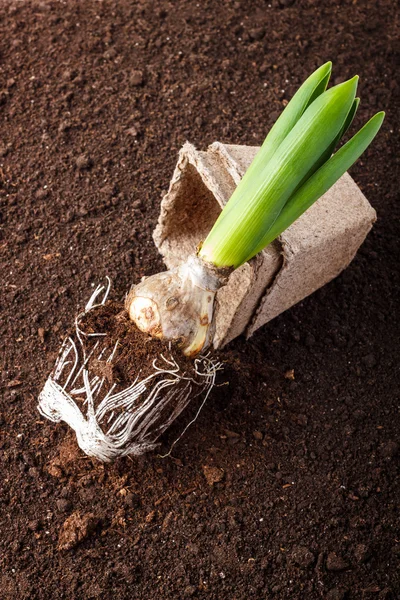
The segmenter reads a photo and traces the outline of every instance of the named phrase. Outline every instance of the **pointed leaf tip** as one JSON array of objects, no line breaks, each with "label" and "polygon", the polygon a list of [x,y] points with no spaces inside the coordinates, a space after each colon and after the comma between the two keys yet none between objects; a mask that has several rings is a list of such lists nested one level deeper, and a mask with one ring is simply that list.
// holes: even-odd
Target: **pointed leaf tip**
[{"label": "pointed leaf tip", "polygon": [[327,71],[331,72],[332,70],[332,61],[328,61],[322,65],[321,68],[326,68],[327,70]]},{"label": "pointed leaf tip", "polygon": [[360,76],[356,75],[351,78],[340,84],[339,85],[339,86],[348,87],[353,87],[356,89],[358,85],[359,77]]}]

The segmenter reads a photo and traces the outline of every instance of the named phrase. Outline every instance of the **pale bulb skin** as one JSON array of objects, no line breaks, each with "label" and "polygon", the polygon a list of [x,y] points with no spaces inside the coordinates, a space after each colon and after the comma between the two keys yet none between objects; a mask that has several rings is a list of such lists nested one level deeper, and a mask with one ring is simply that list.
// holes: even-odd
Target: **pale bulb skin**
[{"label": "pale bulb skin", "polygon": [[140,283],[132,287],[125,303],[130,318],[140,330],[166,342],[171,341],[179,345],[186,356],[194,357],[211,345],[214,333],[214,308],[215,296],[218,289],[227,282],[229,274],[226,270],[220,270],[196,256],[190,256],[187,261],[178,267],[146,278]]}]

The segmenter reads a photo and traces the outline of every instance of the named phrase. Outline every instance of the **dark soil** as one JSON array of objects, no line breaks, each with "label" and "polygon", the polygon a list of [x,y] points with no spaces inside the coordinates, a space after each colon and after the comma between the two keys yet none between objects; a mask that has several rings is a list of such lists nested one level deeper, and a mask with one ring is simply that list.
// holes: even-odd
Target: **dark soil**
[{"label": "dark soil", "polygon": [[[204,1],[51,1],[0,3],[0,133],[2,320],[0,436],[0,597],[6,599],[183,599],[395,599],[400,592],[400,557],[398,456],[399,452],[398,241],[399,236],[398,153],[395,143],[399,111],[397,65],[398,39],[394,2],[296,0]],[[334,63],[334,84],[358,72],[362,100],[355,126],[382,108],[388,115],[377,139],[351,173],[378,212],[379,220],[351,266],[334,281],[259,331],[250,341],[235,340],[226,351],[231,367],[228,386],[220,389],[167,459],[154,454],[105,466],[82,455],[65,424],[56,425],[39,417],[35,402],[75,313],[106,274],[113,278],[115,297],[122,299],[133,281],[163,268],[150,236],[157,220],[161,195],[168,185],[180,146],[187,138],[202,149],[215,140],[258,145],[297,86],[314,68],[330,58]],[[168,449],[190,416],[190,409],[163,438],[163,448]]]}]

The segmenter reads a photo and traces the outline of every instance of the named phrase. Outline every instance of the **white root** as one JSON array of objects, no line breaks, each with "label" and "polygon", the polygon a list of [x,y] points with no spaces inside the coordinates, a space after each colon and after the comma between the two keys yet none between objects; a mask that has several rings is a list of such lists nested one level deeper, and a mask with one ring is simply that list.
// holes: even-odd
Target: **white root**
[{"label": "white root", "polygon": [[[86,454],[107,463],[120,456],[141,454],[155,448],[159,437],[179,415],[193,398],[204,395],[200,410],[214,385],[217,372],[223,367],[221,363],[213,361],[209,355],[199,357],[194,361],[191,373],[182,373],[174,357],[171,343],[153,364],[153,373],[140,380],[140,373],[128,388],[116,391],[116,383],[110,384],[105,378],[90,372],[90,359],[97,359],[110,364],[117,355],[118,341],[111,350],[102,344],[103,332],[87,334],[79,327],[82,317],[95,308],[106,303],[110,290],[110,280],[106,286],[97,286],[84,310],[75,320],[75,339],[68,337],[64,342],[54,368],[39,396],[38,411],[53,422],[65,421],[75,432],[79,446]],[[102,300],[97,302],[102,293]]]}]

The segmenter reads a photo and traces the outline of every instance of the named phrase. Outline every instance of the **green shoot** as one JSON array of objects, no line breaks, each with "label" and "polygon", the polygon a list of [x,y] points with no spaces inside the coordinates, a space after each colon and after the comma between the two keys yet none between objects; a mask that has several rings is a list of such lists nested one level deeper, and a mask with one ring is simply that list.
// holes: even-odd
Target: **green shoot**
[{"label": "green shoot", "polygon": [[[292,224],[342,176],[362,154],[372,141],[378,132],[384,119],[385,113],[380,111],[366,123],[360,131],[356,134],[311,176],[291,197],[270,229],[260,243],[256,253],[268,245]],[[253,256],[249,256],[248,261]]]},{"label": "green shoot", "polygon": [[308,107],[319,95],[325,91],[331,74],[332,62],[327,62],[310,75],[297,91],[271,129],[264,142],[259,152],[247,172],[251,173],[250,168],[259,166],[257,163],[261,163],[265,166],[272,156],[277,148],[294,126]]},{"label": "green shoot", "polygon": [[338,180],[343,174],[359,157],[375,136],[383,120],[383,113],[378,113],[344,146],[332,156],[332,153],[351,124],[360,100],[355,98],[358,76],[325,91],[331,71],[331,63],[326,63],[308,78],[292,99],[270,132],[261,148],[204,242],[199,253],[200,257],[218,267],[232,267],[236,268],[254,256],[281,233]]},{"label": "green shoot", "polygon": [[242,180],[244,185],[253,178],[260,168],[264,168],[271,158],[280,144],[298,121],[304,112],[308,107],[319,95],[325,91],[331,74],[332,62],[327,62],[310,75],[297,91],[275,123],[268,134],[262,146],[244,175]]}]

